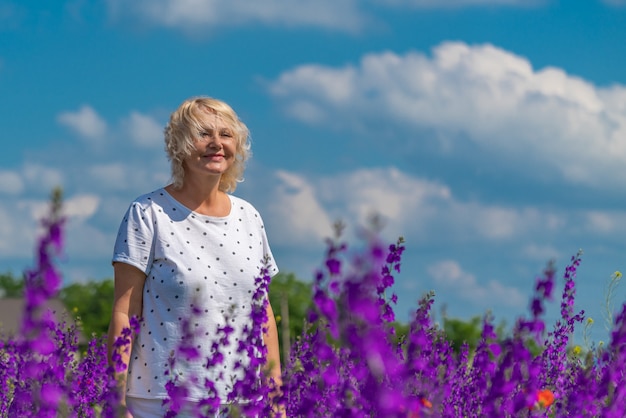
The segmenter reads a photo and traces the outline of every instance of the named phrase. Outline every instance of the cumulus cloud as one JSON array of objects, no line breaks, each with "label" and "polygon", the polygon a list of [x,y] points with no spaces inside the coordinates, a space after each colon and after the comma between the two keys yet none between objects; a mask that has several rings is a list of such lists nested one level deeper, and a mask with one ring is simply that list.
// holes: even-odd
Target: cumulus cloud
[{"label": "cumulus cloud", "polygon": [[64,213],[66,217],[81,221],[90,218],[95,213],[98,208],[100,200],[99,196],[88,194],[76,195],[64,201]]},{"label": "cumulus cloud", "polygon": [[93,108],[87,105],[83,105],[80,109],[74,112],[63,112],[58,115],[57,120],[60,123],[66,126],[83,138],[91,140],[96,140],[100,139],[105,135],[107,128],[106,122],[97,114]]},{"label": "cumulus cloud", "polygon": [[350,221],[366,226],[373,216],[379,216],[384,224],[388,233],[392,235],[397,235],[409,225],[411,229],[423,228],[432,216],[436,214],[438,207],[445,206],[452,201],[451,193],[448,187],[439,183],[413,177],[392,167],[386,168],[362,169],[330,177],[320,179],[317,185],[318,194],[323,202],[331,206],[340,202],[336,211],[337,216],[344,212]]},{"label": "cumulus cloud", "polygon": [[34,240],[36,225],[33,218],[23,215],[31,213],[24,211],[24,206],[15,201],[5,202],[0,202],[0,259],[9,259],[13,257],[29,257],[34,247]]},{"label": "cumulus cloud", "polygon": [[282,170],[275,174],[275,185],[262,212],[273,231],[279,232],[272,237],[282,244],[297,245],[309,242],[319,243],[321,239],[331,236],[331,225],[338,220],[345,221],[349,226],[358,228],[368,225],[374,215],[379,216],[384,226],[383,232],[386,238],[394,240],[399,235],[413,234],[426,242],[503,242],[539,234],[556,233],[566,227],[567,223],[561,213],[552,213],[530,207],[524,208],[504,207],[463,200],[453,195],[446,185],[433,181],[415,177],[393,168],[362,169],[326,177],[313,178]]},{"label": "cumulus cloud", "polygon": [[[89,194],[75,195],[63,200],[63,215],[71,222],[78,222],[80,223],[89,218],[95,213],[99,205],[100,198],[94,195]],[[33,228],[38,221],[49,215],[50,207],[50,203],[46,200],[21,200],[18,204],[21,208],[30,213],[30,220],[33,220]]]},{"label": "cumulus cloud", "polygon": [[266,213],[272,215],[265,220],[270,223],[274,238],[278,244],[287,244],[304,245],[317,244],[324,239],[332,236],[331,219],[328,214],[321,206],[313,186],[302,177],[296,174],[278,170],[275,175],[278,181],[277,185],[272,193]]},{"label": "cumulus cloud", "polygon": [[20,175],[14,171],[10,171],[0,170],[0,193],[7,194],[18,194],[24,190],[24,184],[22,179]]},{"label": "cumulus cloud", "polygon": [[612,235],[616,234],[623,235],[626,231],[626,211],[606,210],[590,210],[585,212],[582,221],[588,231],[598,235]]},{"label": "cumulus cloud", "polygon": [[[42,232],[40,220],[49,213],[49,195],[56,186],[64,189],[64,214],[67,218],[67,248],[72,254],[74,266],[78,260],[108,257],[121,218],[130,200],[135,194],[134,190],[148,191],[165,183],[169,177],[166,158],[162,150],[162,139],[157,140],[160,153],[146,152],[148,137],[156,132],[155,123],[146,113],[130,112],[119,120],[108,123],[89,106],[84,106],[77,110],[58,114],[57,121],[75,131],[84,139],[91,139],[71,144],[72,153],[55,156],[45,163],[34,157],[11,170],[0,170],[0,257],[3,265],[17,263],[19,259],[30,259],[37,235]],[[100,141],[105,133],[107,141]],[[43,154],[47,150],[37,150]],[[141,164],[136,164],[139,157]]]},{"label": "cumulus cloud", "polygon": [[61,168],[51,167],[33,163],[27,163],[22,167],[21,175],[25,183],[29,190],[38,191],[47,193],[56,187],[62,186],[65,182],[65,177]]},{"label": "cumulus cloud", "polygon": [[[35,246],[35,238],[43,233],[43,227],[40,222],[43,218],[49,214],[50,202],[46,199],[17,199],[5,200],[0,203],[0,259],[4,260],[16,257],[21,258],[30,257]],[[95,249],[85,232],[91,228],[86,221],[94,216],[99,207],[101,198],[93,194],[77,194],[66,198],[63,203],[63,214],[67,219],[66,228],[68,232],[66,242],[80,241],[81,245],[72,245],[73,253],[82,247],[82,256]],[[101,256],[102,252],[95,254]]]},{"label": "cumulus cloud", "polygon": [[501,281],[494,280],[490,280],[485,283],[478,280],[474,275],[463,270],[459,263],[453,260],[443,260],[428,266],[428,273],[437,284],[445,287],[454,291],[459,298],[469,301],[476,306],[492,306],[523,307],[527,301],[525,295],[518,289],[514,287],[504,285]]},{"label": "cumulus cloud", "polygon": [[30,258],[35,248],[35,238],[43,232],[43,228],[40,222],[49,212],[50,202],[46,199],[36,199],[16,197],[11,197],[13,198],[0,200],[0,258],[3,262],[10,261],[21,258]]},{"label": "cumulus cloud", "polygon": [[129,173],[129,165],[118,162],[111,162],[113,163],[99,164],[90,167],[88,172],[92,180],[97,184],[106,190],[124,189],[125,188]]},{"label": "cumulus cloud", "polygon": [[139,146],[150,148],[163,148],[163,126],[152,117],[139,112],[133,111],[124,123],[127,132],[133,142]]},{"label": "cumulus cloud", "polygon": [[344,31],[354,31],[361,27],[366,18],[358,8],[356,0],[319,0],[315,1],[299,0],[268,0],[261,2],[242,0],[221,1],[213,0],[107,0],[109,12],[115,18],[130,17],[139,19],[154,25],[169,27],[185,31],[204,30],[209,28],[258,23],[269,25],[292,26],[312,26]]},{"label": "cumulus cloud", "polygon": [[376,0],[377,4],[399,7],[397,6],[419,8],[458,8],[470,6],[487,6],[491,5],[496,6],[514,6],[527,7],[541,4],[550,0]]},{"label": "cumulus cloud", "polygon": [[474,239],[493,241],[509,240],[539,229],[554,229],[553,215],[531,208],[517,208],[483,204],[477,202],[462,200],[452,194],[448,186],[435,181],[415,177],[394,168],[364,169],[331,178],[324,179],[319,182],[320,196],[325,197],[325,202],[341,202],[351,220],[364,224],[373,213],[380,215],[387,226],[390,238],[402,233],[416,233],[430,239],[441,239],[441,237],[452,237],[459,242]]},{"label": "cumulus cloud", "polygon": [[[47,186],[53,180],[57,183],[51,186],[71,184],[81,187],[90,187],[94,185],[107,192],[129,190],[134,188],[145,190],[167,181],[169,177],[163,141],[163,126],[153,117],[146,113],[132,110],[118,120],[108,121],[103,119],[90,106],[85,106],[76,112],[66,112],[58,116],[58,121],[79,132],[82,138],[92,138],[87,149],[83,147],[81,152],[90,154],[92,158],[86,165],[79,160],[72,160],[70,165],[44,177]],[[67,175],[65,179],[60,179],[60,173],[69,173],[69,170],[80,175]],[[44,167],[38,167],[40,172]],[[135,161],[142,161],[138,165]]]},{"label": "cumulus cloud", "polygon": [[394,168],[389,169],[362,169],[355,171],[326,177],[310,178],[297,173],[281,170],[274,173],[275,186],[269,194],[263,213],[273,233],[273,240],[282,245],[304,245],[319,244],[326,238],[333,236],[333,225],[338,221],[345,222],[350,228],[358,228],[368,225],[373,216],[379,216],[385,227],[385,233],[397,236],[404,227],[417,228],[437,211],[435,201],[443,202],[450,199],[450,193],[447,187],[436,183],[410,177]]},{"label": "cumulus cloud", "polygon": [[[365,28],[370,28],[378,23],[375,13],[371,9],[371,5],[377,8],[414,9],[455,9],[476,6],[497,6],[530,7],[543,4],[551,0],[372,0],[368,1],[346,0],[266,0],[259,2],[244,0],[106,0],[108,11],[113,19],[129,18],[145,22],[152,25],[172,28],[186,32],[194,32],[221,27],[228,27],[255,24],[259,23],[270,26],[301,27],[315,27],[346,32],[357,32]],[[611,0],[616,3],[622,0]]]},{"label": "cumulus cloud", "polygon": [[[94,260],[104,266],[109,266],[115,235],[117,229],[108,230],[95,227],[89,222],[75,218],[70,218],[66,230],[66,253],[71,255],[77,258],[81,261],[90,260]],[[88,276],[81,279],[94,278],[94,274],[85,272]],[[75,279],[78,272],[73,273]]]},{"label": "cumulus cloud", "polygon": [[523,246],[521,254],[529,259],[544,262],[551,259],[554,260],[558,259],[562,257],[562,253],[552,245],[543,245],[534,243],[530,243]]},{"label": "cumulus cloud", "polygon": [[169,171],[164,156],[159,155],[154,161],[148,159],[144,160],[139,164],[128,161],[120,162],[120,161],[97,164],[84,169],[86,183],[97,184],[99,189],[104,193],[135,190],[142,190],[146,192],[166,183],[169,178]]},{"label": "cumulus cloud", "polygon": [[626,86],[600,87],[557,68],[534,69],[527,59],[491,45],[472,46],[459,42],[449,42],[436,46],[431,57],[415,51],[403,55],[387,52],[365,55],[357,65],[331,67],[314,64],[303,65],[285,72],[269,84],[269,92],[279,100],[293,117],[312,124],[343,124],[344,128],[352,128],[374,120],[396,124],[408,130],[419,128],[429,129],[448,139],[452,148],[462,141],[468,141],[481,150],[481,154],[503,161],[513,169],[525,170],[532,165],[534,173],[549,170],[574,183],[601,187],[624,186],[626,179]]}]

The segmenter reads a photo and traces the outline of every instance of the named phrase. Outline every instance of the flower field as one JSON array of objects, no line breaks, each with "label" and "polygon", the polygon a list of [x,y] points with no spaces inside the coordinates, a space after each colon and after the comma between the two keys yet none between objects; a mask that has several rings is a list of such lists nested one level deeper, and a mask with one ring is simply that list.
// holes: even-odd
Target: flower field
[{"label": "flower field", "polygon": [[[574,327],[585,320],[583,312],[574,312],[576,271],[581,261],[580,254],[574,255],[563,273],[564,285],[560,293],[560,319],[554,324],[543,323],[544,306],[556,295],[557,272],[551,264],[536,281],[529,312],[520,314],[509,337],[497,337],[491,316],[483,318],[481,341],[475,349],[465,346],[457,353],[431,318],[432,294],[425,295],[414,310],[407,335],[394,335],[394,274],[400,271],[404,244],[401,239],[393,245],[383,244],[374,233],[369,235],[362,250],[352,250],[339,238],[328,242],[326,256],[312,284],[314,307],[309,313],[306,328],[291,348],[291,358],[283,364],[282,386],[278,392],[264,381],[262,365],[264,356],[262,341],[268,275],[257,278],[258,289],[249,328],[236,345],[228,328],[214,330],[214,357],[200,360],[192,342],[198,338],[190,328],[170,362],[203,360],[207,367],[218,367],[224,347],[234,347],[248,360],[244,379],[233,383],[229,400],[249,399],[230,412],[232,416],[271,416],[278,407],[293,417],[623,417],[626,410],[626,309],[616,314],[610,342],[604,347],[586,352],[570,349]],[[86,352],[78,352],[77,330],[57,321],[40,306],[58,292],[61,282],[54,259],[62,250],[63,219],[60,215],[61,197],[57,194],[38,246],[36,266],[25,274],[27,303],[20,335],[0,341],[0,417],[116,417],[120,398],[116,390],[115,369],[120,367],[115,355],[111,366],[106,360],[106,341],[97,338],[90,341]],[[165,401],[174,417],[184,401],[187,383],[172,375],[167,388],[170,397]],[[215,397],[211,382],[204,382],[208,395],[198,408],[198,416],[213,416],[222,400]],[[127,349],[134,330],[129,330],[116,344],[119,350]]]}]

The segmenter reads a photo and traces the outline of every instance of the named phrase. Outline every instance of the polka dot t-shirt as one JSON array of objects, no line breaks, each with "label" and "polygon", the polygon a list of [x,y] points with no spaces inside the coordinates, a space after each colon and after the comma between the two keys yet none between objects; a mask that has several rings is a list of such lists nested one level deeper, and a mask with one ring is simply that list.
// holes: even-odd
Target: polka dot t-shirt
[{"label": "polka dot t-shirt", "polygon": [[[142,326],[133,344],[128,372],[127,395],[142,398],[167,398],[165,383],[171,378],[165,375],[170,355],[180,344],[183,332],[181,326],[185,319],[191,319],[190,325],[196,337],[192,342],[202,353],[199,360],[187,362],[176,358],[175,372],[183,382],[197,379],[198,384],[191,384],[188,399],[199,400],[207,397],[207,389],[202,389],[205,378],[214,383],[220,397],[224,403],[234,379],[241,377],[241,371],[233,368],[236,361],[241,359],[235,351],[243,326],[248,323],[255,279],[266,264],[272,276],[278,272],[268,242],[261,217],[254,207],[244,200],[230,195],[231,211],[227,217],[210,217],[193,212],[177,201],[164,188],[137,198],[130,206],[121,224],[114,249],[113,262],[123,262],[137,267],[147,275],[143,290]],[[224,359],[223,363],[211,369],[204,368],[207,357],[212,357],[211,345],[216,339],[217,326],[224,327],[226,320],[235,330],[231,337],[230,345],[221,349]]]}]

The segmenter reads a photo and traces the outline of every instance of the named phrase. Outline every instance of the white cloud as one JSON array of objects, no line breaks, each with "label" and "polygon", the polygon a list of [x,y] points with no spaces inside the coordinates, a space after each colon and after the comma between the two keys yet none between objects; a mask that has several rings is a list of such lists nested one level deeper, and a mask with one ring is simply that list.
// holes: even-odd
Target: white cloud
[{"label": "white cloud", "polygon": [[[47,199],[12,199],[0,202],[0,260],[10,260],[14,258],[31,258],[35,249],[36,239],[45,232],[40,220],[49,215],[50,203]],[[113,231],[99,231],[87,222],[94,217],[100,205],[101,197],[91,194],[78,194],[65,198],[63,204],[63,215],[67,218],[64,230],[66,248],[64,252],[76,259],[93,258],[101,258],[110,252],[112,243],[109,235],[114,235]]]},{"label": "white cloud", "polygon": [[[16,214],[4,206],[7,204],[0,204],[0,256],[6,257],[12,255],[13,251],[16,247],[15,242],[12,240],[14,232],[15,221],[14,219]],[[18,245],[17,247],[21,249],[20,246]]]},{"label": "white cloud", "polygon": [[400,235],[411,234],[426,242],[503,242],[539,234],[555,234],[567,226],[567,221],[561,213],[552,213],[529,207],[525,208],[503,207],[461,200],[454,196],[446,185],[424,179],[413,177],[394,168],[363,169],[321,178],[309,178],[292,172],[280,171],[275,174],[276,184],[262,212],[273,233],[273,237],[282,244],[297,245],[305,243],[319,243],[321,239],[330,236],[332,223],[338,220],[344,221],[352,228],[366,227],[374,214],[380,216],[384,226],[383,233],[386,238],[393,240]]},{"label": "white cloud", "polygon": [[[73,221],[81,222],[91,217],[96,211],[100,203],[100,198],[92,194],[82,194],[64,198],[63,201],[63,215]],[[47,216],[50,211],[50,202],[47,200],[34,200],[19,200],[14,202],[18,208],[22,209],[22,214],[25,212],[30,213],[30,217],[27,221],[35,221],[32,225]]]},{"label": "white cloud", "polygon": [[64,205],[64,215],[73,220],[81,222],[91,217],[97,210],[100,202],[100,198],[94,195],[87,194],[83,195],[77,195],[65,200]]},{"label": "white cloud", "polygon": [[342,209],[352,221],[365,224],[370,216],[375,213],[381,215],[387,227],[388,236],[392,238],[402,233],[414,233],[436,239],[440,236],[455,237],[459,242],[471,239],[480,239],[490,241],[508,240],[540,230],[554,230],[563,224],[552,221],[556,216],[531,208],[503,207],[461,200],[454,196],[447,186],[434,181],[413,177],[394,168],[386,169],[363,169],[319,181],[319,194],[325,202],[340,202]]},{"label": "white cloud", "polygon": [[110,262],[112,253],[117,226],[111,230],[106,230],[95,227],[87,222],[83,222],[74,218],[69,218],[66,230],[66,241],[65,253],[72,256],[83,262],[86,260],[96,260],[90,264],[100,264],[100,268],[110,266]]},{"label": "white cloud", "polygon": [[109,13],[113,19],[127,18],[140,20],[152,25],[168,27],[187,32],[204,32],[211,29],[255,24],[259,23],[270,26],[301,27],[315,27],[353,33],[379,25],[375,12],[370,10],[372,4],[376,9],[385,8],[408,9],[453,9],[477,6],[497,6],[530,7],[544,4],[552,0],[371,0],[367,1],[349,0],[266,0],[262,1],[236,0],[225,1],[219,0],[106,0]]},{"label": "white cloud", "polygon": [[[483,236],[489,239],[495,240],[512,238],[524,232],[525,229],[534,225],[544,224],[546,227],[550,225],[549,215],[542,213],[535,209],[531,208],[521,208],[490,206],[474,203],[455,202],[454,208],[451,212],[456,212],[464,222],[473,223],[477,233],[481,231]],[[466,213],[471,217],[463,216],[462,213]]]},{"label": "white cloud", "polygon": [[[90,106],[84,106],[75,112],[66,112],[58,115],[58,122],[71,128],[84,138],[93,138],[95,142],[80,141],[72,146],[72,155],[63,153],[43,164],[38,159],[27,160],[13,170],[0,170],[0,236],[0,260],[5,265],[32,258],[36,237],[42,232],[40,220],[49,213],[49,197],[52,190],[60,185],[64,192],[63,214],[67,216],[66,233],[67,253],[71,253],[72,259],[70,265],[75,266],[88,260],[94,266],[93,259],[105,260],[109,257],[116,231],[127,204],[135,194],[134,190],[146,192],[163,184],[168,178],[168,167],[161,139],[158,146],[161,152],[148,152],[145,142],[154,126],[150,118],[138,112],[130,112],[123,118],[108,125]],[[104,134],[108,135],[106,141],[99,141]],[[142,164],[136,164],[139,156]],[[47,153],[42,148],[38,153]]]},{"label": "white cloud", "polygon": [[266,213],[272,216],[264,215],[269,228],[273,231],[272,235],[277,244],[302,245],[306,246],[319,244],[324,239],[332,236],[331,220],[327,213],[321,206],[314,189],[306,180],[296,174],[283,171],[277,171],[276,176],[278,183],[271,196]]},{"label": "white cloud", "polygon": [[105,135],[107,128],[106,122],[97,114],[93,108],[87,105],[83,105],[80,109],[74,112],[64,112],[58,115],[57,120],[60,123],[70,128],[84,138],[94,140],[100,139]]},{"label": "white cloud", "polygon": [[26,163],[22,169],[21,175],[26,184],[27,188],[30,190],[48,193],[56,187],[64,186],[65,182],[65,178],[62,168],[49,167],[33,163]]},{"label": "white cloud", "polygon": [[129,16],[138,18],[151,24],[189,31],[203,30],[219,27],[230,27],[237,25],[260,23],[268,25],[293,26],[312,26],[344,31],[355,31],[363,25],[365,17],[358,9],[356,0],[319,0],[315,1],[299,0],[266,0],[262,2],[243,0],[220,1],[216,0],[107,0],[109,12],[115,18]]},{"label": "white cloud", "polygon": [[[100,197],[90,194],[83,194],[64,198],[62,208],[62,213],[66,218],[68,223],[76,223],[81,224],[94,215],[100,203]],[[35,230],[40,235],[43,231],[39,222],[50,214],[50,202],[47,200],[21,200],[16,203],[22,212],[15,217],[22,219],[20,222],[30,223],[26,229],[30,229]],[[23,213],[30,213],[30,217],[24,218]]]},{"label": "white cloud", "polygon": [[[16,213],[16,217],[22,219],[17,223],[31,222],[28,229],[32,229],[41,232],[40,223],[49,212],[50,205],[49,201],[30,199],[25,199],[14,202],[19,210],[19,213]],[[29,216],[25,218],[24,214],[29,214]]]},{"label": "white cloud", "polygon": [[549,245],[541,245],[534,243],[530,243],[525,245],[522,249],[521,254],[530,259],[543,262],[550,259],[555,260],[562,258],[562,253],[557,249],[553,246]]},{"label": "white cloud", "polygon": [[358,65],[336,68],[317,65],[304,65],[281,74],[270,86],[269,90],[284,106],[291,115],[308,123],[358,126],[372,121],[392,123],[409,129],[428,128],[449,141],[446,146],[454,148],[455,141],[470,140],[484,155],[502,160],[514,169],[523,170],[533,166],[533,173],[558,171],[568,181],[600,187],[624,187],[626,177],[626,86],[599,87],[556,68],[533,69],[527,59],[490,45],[471,46],[458,42],[443,43],[435,48],[432,57],[416,52],[400,55],[390,52],[365,55]]},{"label": "white cloud", "polygon": [[17,194],[21,193],[24,189],[24,184],[22,179],[18,173],[11,171],[0,170],[0,193],[9,194]]},{"label": "white cloud", "polygon": [[57,117],[57,121],[71,129],[83,138],[90,139],[99,139],[103,137],[106,132],[107,128],[106,122],[101,118],[91,106],[85,105],[74,112],[66,112],[60,113]]},{"label": "white cloud", "polygon": [[166,183],[169,178],[169,168],[165,160],[164,154],[154,160],[146,159],[141,161],[141,165],[130,161],[120,161],[97,164],[84,168],[85,177],[86,181],[92,184],[97,184],[99,189],[106,194],[115,191],[140,190],[148,191],[161,185]]},{"label": "white cloud", "polygon": [[437,284],[452,290],[462,299],[467,300],[477,306],[492,306],[523,307],[527,301],[523,293],[517,288],[505,285],[501,282],[496,280],[490,280],[486,283],[479,282],[474,275],[463,270],[459,264],[453,260],[443,260],[428,266],[428,272]]},{"label": "white cloud", "polygon": [[106,190],[125,189],[129,168],[127,164],[116,162],[110,162],[112,163],[94,165],[93,167],[90,167],[88,172],[92,180],[101,187]]},{"label": "white cloud", "polygon": [[361,169],[355,171],[322,179],[317,183],[318,194],[323,201],[330,205],[340,203],[340,209],[336,210],[337,217],[343,212],[350,221],[366,226],[372,215],[381,216],[387,232],[391,235],[396,235],[408,227],[413,230],[424,226],[430,217],[435,215],[438,207],[448,205],[451,200],[451,192],[447,187],[436,182],[412,177],[393,168]]},{"label": "white cloud", "polygon": [[626,232],[626,211],[602,210],[590,210],[585,212],[582,217],[582,223],[587,231],[596,235],[603,235],[607,236],[622,235]]},{"label": "white cloud", "polygon": [[151,117],[135,111],[133,111],[124,123],[128,134],[134,143],[142,147],[163,149],[163,127],[161,124]]},{"label": "white cloud", "polygon": [[458,8],[470,6],[512,6],[529,7],[539,5],[547,2],[551,0],[376,0],[377,3],[390,6],[405,6],[417,8],[426,8],[430,9],[435,8]]},{"label": "white cloud", "polygon": [[9,259],[13,257],[27,257],[31,255],[34,248],[34,238],[37,225],[35,219],[28,216],[23,216],[29,212],[24,210],[21,205],[14,201],[5,201],[0,203],[0,259]]},{"label": "white cloud", "polygon": [[17,258],[30,258],[35,250],[35,239],[43,233],[42,219],[49,214],[50,202],[46,199],[26,199],[14,197],[0,201],[0,259],[4,262]]}]

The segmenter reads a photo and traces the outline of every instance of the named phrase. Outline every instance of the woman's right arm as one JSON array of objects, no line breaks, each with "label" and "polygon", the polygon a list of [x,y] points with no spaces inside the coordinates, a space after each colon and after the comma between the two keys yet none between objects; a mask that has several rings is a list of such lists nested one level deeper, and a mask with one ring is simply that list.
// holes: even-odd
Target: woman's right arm
[{"label": "woman's right arm", "polygon": [[[120,262],[114,262],[114,299],[111,319],[108,332],[108,358],[110,365],[114,347],[114,343],[117,337],[121,336],[122,332],[124,328],[130,328],[130,318],[135,317],[140,318],[142,313],[142,305],[143,287],[146,276],[142,271],[132,265]],[[127,349],[120,352],[123,364],[127,365],[125,370],[116,375],[119,383],[122,405],[125,405],[125,400],[127,369],[131,351],[133,336],[131,336],[131,345]]]}]

